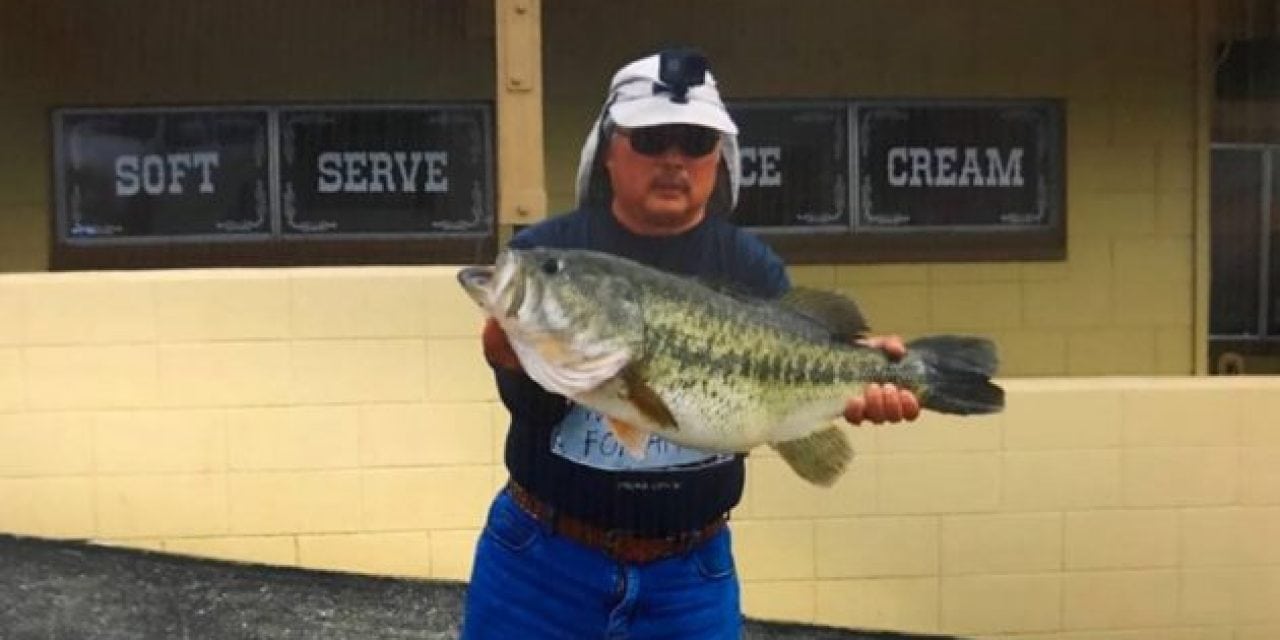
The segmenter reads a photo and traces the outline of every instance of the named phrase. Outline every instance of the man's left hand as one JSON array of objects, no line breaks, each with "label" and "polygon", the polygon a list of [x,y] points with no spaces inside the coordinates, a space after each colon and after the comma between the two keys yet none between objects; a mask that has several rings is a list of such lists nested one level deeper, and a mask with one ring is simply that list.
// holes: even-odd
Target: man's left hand
[{"label": "man's left hand", "polygon": [[[918,417],[920,406],[915,394],[908,390],[900,389],[891,383],[881,384],[872,383],[866,386],[862,395],[849,401],[844,412],[845,419],[855,426],[867,421],[876,424],[913,421]],[[858,343],[883,350],[891,359],[898,360],[906,354],[906,347],[900,336],[893,335],[862,338]]]}]

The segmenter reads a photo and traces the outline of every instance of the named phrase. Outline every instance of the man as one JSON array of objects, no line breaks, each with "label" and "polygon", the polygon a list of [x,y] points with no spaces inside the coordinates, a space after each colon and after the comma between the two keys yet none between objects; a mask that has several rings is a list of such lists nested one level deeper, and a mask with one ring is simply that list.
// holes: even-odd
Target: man
[{"label": "man", "polygon": [[[500,395],[513,416],[504,452],[511,481],[495,500],[478,546],[465,610],[464,639],[619,638],[738,638],[742,632],[739,595],[726,523],[728,512],[740,501],[744,479],[744,456],[694,451],[654,438],[643,461],[625,454],[594,412],[540,389],[523,371],[495,320],[485,324],[485,355],[494,368]],[[737,198],[738,172],[737,128],[725,109],[704,58],[693,50],[673,49],[627,64],[613,78],[607,100],[583,147],[577,185],[579,209],[524,230],[511,241],[513,247],[587,248],[617,254],[677,273],[731,283],[761,297],[777,297],[790,288],[782,261],[758,239],[732,226],[726,218]],[[875,385],[850,403],[845,415],[852,423],[913,420],[920,409],[912,393]],[[888,337],[868,341],[897,357],[905,351],[900,338]]]}]

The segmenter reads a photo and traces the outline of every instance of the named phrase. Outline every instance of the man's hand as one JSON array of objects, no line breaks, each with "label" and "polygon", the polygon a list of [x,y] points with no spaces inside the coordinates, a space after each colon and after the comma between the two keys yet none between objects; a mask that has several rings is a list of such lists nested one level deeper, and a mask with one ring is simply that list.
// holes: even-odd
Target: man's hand
[{"label": "man's hand", "polygon": [[494,368],[502,368],[514,371],[522,371],[522,366],[504,331],[494,318],[488,317],[485,323],[482,334],[483,353],[487,362]]},{"label": "man's hand", "polygon": [[[920,409],[919,401],[911,391],[899,389],[894,384],[869,384],[865,389],[863,395],[853,399],[846,405],[844,416],[847,421],[856,426],[865,420],[875,424],[892,423],[915,420],[918,416]],[[899,359],[906,354],[905,344],[899,336],[890,335],[863,338],[859,343],[871,347],[881,349],[892,359]]]}]

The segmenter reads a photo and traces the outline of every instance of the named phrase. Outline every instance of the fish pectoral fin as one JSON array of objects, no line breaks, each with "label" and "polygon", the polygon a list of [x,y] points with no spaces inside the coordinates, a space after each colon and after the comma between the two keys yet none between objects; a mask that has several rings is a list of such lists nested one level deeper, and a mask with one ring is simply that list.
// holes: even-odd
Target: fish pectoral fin
[{"label": "fish pectoral fin", "polygon": [[623,378],[626,385],[627,400],[633,405],[636,410],[657,425],[665,429],[678,430],[678,426],[671,410],[653,388],[649,386],[637,367],[630,364],[623,372]]},{"label": "fish pectoral fin", "polygon": [[644,459],[647,451],[649,439],[649,433],[617,418],[605,417],[606,423],[616,439],[620,442],[629,455],[636,460]]},{"label": "fish pectoral fin", "polygon": [[830,486],[843,474],[854,454],[847,436],[841,427],[833,425],[814,432],[804,438],[771,443],[771,445],[797,474],[812,483],[823,486]]}]

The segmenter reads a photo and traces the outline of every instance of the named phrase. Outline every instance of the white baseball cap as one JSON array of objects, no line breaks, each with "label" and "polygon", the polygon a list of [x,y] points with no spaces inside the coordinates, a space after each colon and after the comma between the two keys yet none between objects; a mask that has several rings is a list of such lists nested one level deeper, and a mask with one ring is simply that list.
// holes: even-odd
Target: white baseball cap
[{"label": "white baseball cap", "polygon": [[[670,57],[664,61],[662,54],[655,54],[627,64],[616,73],[611,81],[608,116],[616,125],[633,128],[671,124],[687,124],[707,127],[731,135],[738,134],[738,129],[725,108],[712,75],[705,67],[705,59],[698,55],[696,61],[688,63],[686,58]],[[676,82],[663,82],[662,64],[665,62],[676,69],[667,73],[668,77],[676,77]],[[694,65],[694,69],[687,71],[680,69],[681,63]],[[687,75],[683,78],[679,77],[682,71]]]},{"label": "white baseball cap", "polygon": [[[582,147],[575,185],[576,199],[580,207],[585,203],[593,180],[600,180],[593,170],[605,125],[632,128],[670,124],[687,124],[707,127],[722,132],[721,157],[728,171],[731,206],[736,205],[741,179],[739,150],[737,138],[738,129],[722,102],[714,77],[706,67],[706,59],[694,50],[676,49],[655,54],[630,62],[617,71],[612,79],[604,107],[590,129]],[[669,65],[664,74],[663,63]]]}]

